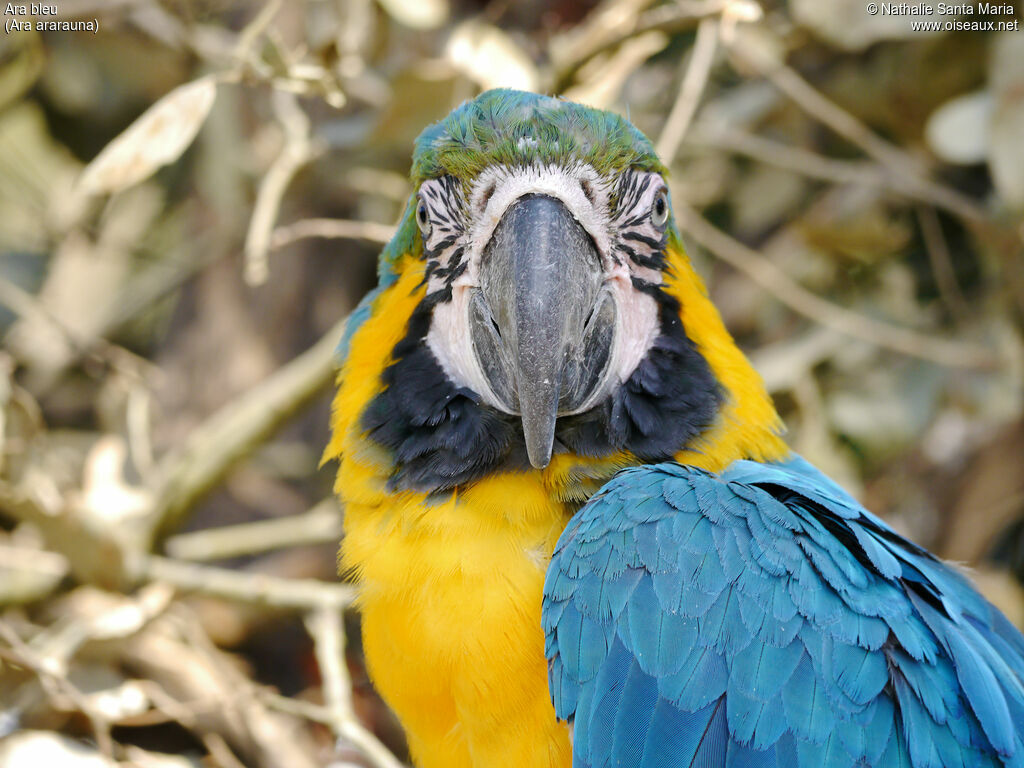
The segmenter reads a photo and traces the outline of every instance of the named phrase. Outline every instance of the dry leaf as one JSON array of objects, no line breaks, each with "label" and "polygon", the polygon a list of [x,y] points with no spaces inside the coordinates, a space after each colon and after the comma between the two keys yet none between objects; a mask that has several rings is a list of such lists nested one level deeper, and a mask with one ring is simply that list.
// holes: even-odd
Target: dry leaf
[{"label": "dry leaf", "polygon": [[191,143],[212,107],[216,94],[216,81],[211,75],[176,88],[158,101],[101,151],[99,155],[86,167],[79,180],[79,190],[86,194],[114,192],[133,185],[145,179],[159,168],[176,160]]},{"label": "dry leaf", "polygon": [[986,157],[992,112],[992,97],[987,91],[978,91],[957,97],[946,102],[931,115],[926,125],[925,136],[930,148],[945,162],[957,164],[973,164],[983,162]]},{"label": "dry leaf", "polygon": [[998,35],[993,46],[990,67],[990,84],[994,102],[988,156],[988,161],[995,188],[1009,205],[1016,209],[1024,209],[1024,154],[1022,150],[1021,137],[1024,133],[1024,37],[1018,33],[1003,32]]},{"label": "dry leaf", "polygon": [[458,69],[484,89],[504,87],[533,91],[538,88],[539,78],[536,68],[528,56],[507,33],[494,26],[476,21],[470,21],[457,26],[448,41],[446,52],[448,58]]},{"label": "dry leaf", "polygon": [[417,29],[430,29],[439,27],[446,21],[449,13],[449,8],[447,0],[378,0],[382,8],[397,21],[406,26]]},{"label": "dry leaf", "polygon": [[86,694],[87,699],[92,709],[110,721],[116,722],[141,715],[149,711],[152,705],[143,682],[136,680],[126,680],[116,685],[99,689]]},{"label": "dry leaf", "polygon": [[81,505],[82,512],[105,524],[115,525],[127,519],[145,514],[151,508],[152,498],[151,493],[139,486],[130,485],[125,479],[124,472],[128,456],[126,443],[119,435],[104,435],[95,445],[86,458]]},{"label": "dry leaf", "polygon": [[61,766],[65,768],[113,768],[114,763],[95,750],[77,741],[50,732],[25,730],[8,737],[0,748],[0,768],[35,768],[39,766]]},{"label": "dry leaf", "polygon": [[604,57],[596,57],[580,70],[578,84],[567,90],[564,95],[567,99],[602,109],[609,109],[619,97],[628,78],[650,58],[664,49],[669,43],[668,36],[659,31],[650,31],[631,38],[626,41],[611,55]]}]

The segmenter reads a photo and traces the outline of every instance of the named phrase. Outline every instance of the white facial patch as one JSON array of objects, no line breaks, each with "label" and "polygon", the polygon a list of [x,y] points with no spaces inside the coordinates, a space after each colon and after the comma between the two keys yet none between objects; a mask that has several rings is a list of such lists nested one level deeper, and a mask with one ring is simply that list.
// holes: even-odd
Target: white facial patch
[{"label": "white facial patch", "polygon": [[473,224],[468,231],[470,252],[476,264],[495,228],[510,206],[525,195],[534,194],[546,195],[560,200],[594,240],[602,260],[610,257],[611,235],[608,229],[609,215],[609,184],[588,164],[579,164],[568,168],[560,166],[532,166],[515,168],[493,167],[481,173],[473,186],[470,196],[470,205],[473,212]]},{"label": "white facial patch", "polygon": [[451,300],[437,305],[434,310],[432,323],[427,336],[427,343],[449,380],[474,391],[490,406],[507,413],[511,413],[493,392],[490,385],[479,364],[473,347],[469,321],[469,304],[475,286],[462,283],[457,285],[453,284]]},{"label": "white facial patch", "polygon": [[660,330],[657,302],[651,296],[638,290],[633,286],[629,267],[624,264],[618,264],[606,279],[616,298],[616,331],[611,366],[616,383],[623,383],[629,378],[643,359]]},{"label": "white facial patch", "polygon": [[[660,331],[657,301],[633,285],[634,278],[657,285],[661,283],[661,271],[632,261],[622,247],[635,250],[651,247],[641,242],[621,238],[633,230],[654,241],[664,232],[644,223],[655,193],[665,185],[658,174],[628,171],[633,181],[613,212],[613,192],[621,177],[603,178],[591,165],[580,163],[572,166],[540,165],[521,167],[492,167],[481,173],[458,207],[452,185],[439,178],[421,184],[421,197],[430,208],[431,227],[424,239],[425,251],[439,266],[428,276],[428,292],[451,289],[451,299],[436,305],[426,341],[449,379],[478,393],[483,401],[492,407],[508,412],[493,392],[476,357],[471,338],[469,312],[473,292],[478,288],[481,257],[498,223],[513,204],[527,194],[547,195],[561,201],[593,239],[601,259],[605,283],[615,297],[617,319],[607,386],[590,398],[578,411],[587,410],[608,394],[610,387],[628,380]],[[452,280],[453,264],[461,270]]]}]

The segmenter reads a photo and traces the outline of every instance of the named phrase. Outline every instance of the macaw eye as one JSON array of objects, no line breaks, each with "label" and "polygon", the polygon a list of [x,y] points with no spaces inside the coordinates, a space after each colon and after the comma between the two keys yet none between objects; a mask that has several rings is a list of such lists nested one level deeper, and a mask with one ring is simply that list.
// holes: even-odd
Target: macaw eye
[{"label": "macaw eye", "polygon": [[420,200],[417,207],[416,216],[417,222],[422,233],[425,236],[429,235],[431,228],[431,223],[428,209],[424,201]]},{"label": "macaw eye", "polygon": [[657,193],[652,204],[651,215],[651,221],[655,227],[661,228],[665,226],[668,220],[669,208],[667,191],[663,187]]}]

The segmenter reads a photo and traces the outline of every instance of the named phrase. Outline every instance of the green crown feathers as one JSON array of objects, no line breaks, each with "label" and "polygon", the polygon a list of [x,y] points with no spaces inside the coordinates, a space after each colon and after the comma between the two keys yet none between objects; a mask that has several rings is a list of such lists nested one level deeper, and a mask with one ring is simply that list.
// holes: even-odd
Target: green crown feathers
[{"label": "green crown feathers", "polygon": [[464,103],[439,122],[426,128],[416,140],[411,180],[417,185],[427,179],[449,174],[464,181],[473,179],[486,168],[494,165],[561,164],[580,162],[592,165],[601,176],[630,167],[643,170],[665,172],[650,141],[626,119],[614,113],[584,106],[553,97],[505,89],[485,91],[474,100]]}]

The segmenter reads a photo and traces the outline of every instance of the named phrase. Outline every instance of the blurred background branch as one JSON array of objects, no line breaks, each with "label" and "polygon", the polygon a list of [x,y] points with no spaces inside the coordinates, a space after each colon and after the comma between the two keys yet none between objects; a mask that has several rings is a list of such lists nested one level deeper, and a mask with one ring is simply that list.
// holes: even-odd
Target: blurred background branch
[{"label": "blurred background branch", "polygon": [[407,180],[412,141],[422,128],[488,86],[546,90],[625,114],[656,143],[669,168],[676,220],[727,324],[756,362],[788,425],[790,442],[903,532],[968,566],[985,594],[1019,624],[1024,622],[1024,351],[1024,37],[1018,33],[914,33],[908,17],[867,16],[862,4],[833,0],[315,0],[253,3],[176,0],[61,0],[61,18],[98,19],[99,34],[16,32],[0,41],[0,768],[42,764],[194,768],[198,766],[399,766],[406,758],[402,733],[367,681],[352,587],[335,572],[343,511],[333,499],[332,468],[318,466],[327,431],[334,349],[347,314],[375,281],[375,258],[413,191]]}]

